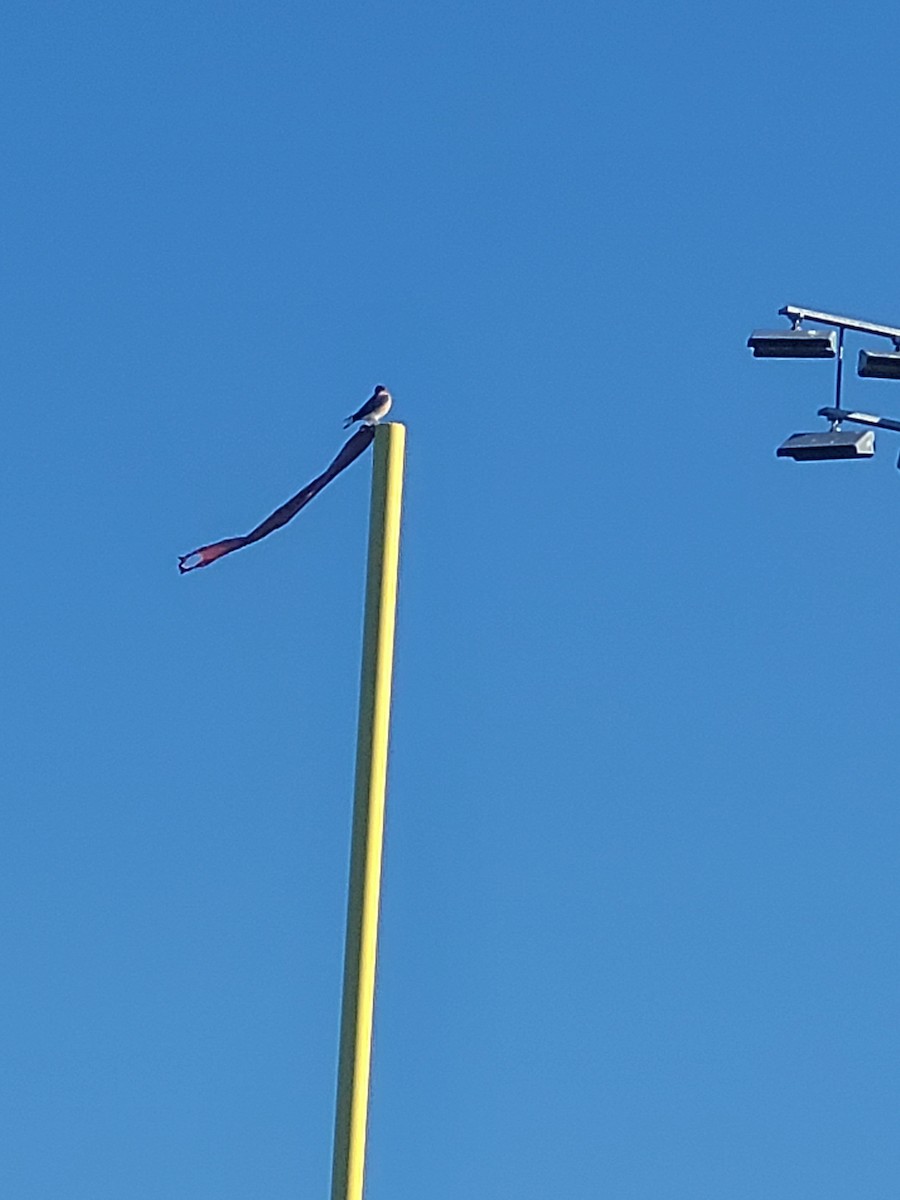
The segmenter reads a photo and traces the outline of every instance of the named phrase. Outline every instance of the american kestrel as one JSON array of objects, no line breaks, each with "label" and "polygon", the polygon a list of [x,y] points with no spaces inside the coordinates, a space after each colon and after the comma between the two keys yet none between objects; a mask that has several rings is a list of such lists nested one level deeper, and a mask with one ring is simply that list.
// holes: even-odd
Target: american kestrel
[{"label": "american kestrel", "polygon": [[347,417],[344,425],[345,429],[356,422],[366,425],[374,426],[387,414],[392,404],[392,396],[384,386],[377,385],[372,396],[353,414]]}]

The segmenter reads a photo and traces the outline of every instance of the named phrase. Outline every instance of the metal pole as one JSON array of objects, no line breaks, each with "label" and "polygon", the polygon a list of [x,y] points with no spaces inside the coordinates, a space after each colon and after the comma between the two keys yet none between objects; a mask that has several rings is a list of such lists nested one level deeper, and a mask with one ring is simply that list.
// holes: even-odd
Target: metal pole
[{"label": "metal pole", "polygon": [[397,586],[405,436],[405,427],[395,422],[378,426],[375,434],[355,789],[352,834],[331,1200],[362,1200],[363,1193],[374,1005],[378,925]]},{"label": "metal pole", "polygon": [[[839,331],[836,371],[835,408],[839,413],[841,410],[841,401],[843,368],[844,346],[844,335],[845,331],[842,326]],[[841,424],[840,417],[832,421],[832,430],[836,431],[840,430]]]}]

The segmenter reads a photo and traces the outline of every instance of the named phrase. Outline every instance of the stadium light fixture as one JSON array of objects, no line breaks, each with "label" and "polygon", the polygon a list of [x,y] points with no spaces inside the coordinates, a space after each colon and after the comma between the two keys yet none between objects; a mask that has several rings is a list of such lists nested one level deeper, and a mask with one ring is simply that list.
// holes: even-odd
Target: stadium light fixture
[{"label": "stadium light fixture", "polygon": [[795,328],[790,330],[762,330],[754,331],[748,340],[748,346],[752,348],[755,358],[834,358],[836,353],[836,335],[834,331]]},{"label": "stadium light fixture", "polygon": [[[828,419],[830,427],[827,431],[794,434],[778,447],[776,456],[792,458],[796,461],[817,461],[872,458],[875,451],[875,427],[900,432],[900,422],[870,414],[850,411],[842,407],[843,353],[845,332],[861,333],[889,339],[893,344],[893,352],[876,352],[864,349],[860,352],[857,373],[861,378],[900,379],[900,329],[893,327],[786,304],[779,312],[791,321],[791,329],[754,331],[747,343],[758,358],[836,358],[835,401],[833,406],[820,409],[819,415]],[[829,330],[801,328],[804,321],[833,327]],[[844,423],[864,426],[864,431],[843,429]]]},{"label": "stadium light fixture", "polygon": [[875,430],[854,430],[832,429],[834,430],[794,434],[778,447],[776,453],[777,457],[789,457],[797,461],[824,461],[842,459],[860,459],[872,457],[875,452]]},{"label": "stadium light fixture", "polygon": [[857,374],[863,378],[891,379],[895,380],[900,379],[900,352],[886,353],[877,353],[861,349],[859,356]]}]

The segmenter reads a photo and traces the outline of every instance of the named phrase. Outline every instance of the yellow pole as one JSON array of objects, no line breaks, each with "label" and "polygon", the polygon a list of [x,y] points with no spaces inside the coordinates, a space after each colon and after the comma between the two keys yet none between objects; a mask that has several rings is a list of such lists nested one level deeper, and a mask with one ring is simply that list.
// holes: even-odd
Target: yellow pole
[{"label": "yellow pole", "polygon": [[378,924],[397,587],[405,434],[402,423],[380,424],[375,433],[359,720],[348,904],[331,1200],[362,1200],[363,1192],[375,987]]}]

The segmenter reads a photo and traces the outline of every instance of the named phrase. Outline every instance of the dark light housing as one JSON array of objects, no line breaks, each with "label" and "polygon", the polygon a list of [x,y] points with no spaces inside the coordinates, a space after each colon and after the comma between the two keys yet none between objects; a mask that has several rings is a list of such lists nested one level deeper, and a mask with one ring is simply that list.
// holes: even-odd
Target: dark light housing
[{"label": "dark light housing", "polygon": [[821,461],[869,458],[875,454],[875,430],[835,430],[811,433],[798,433],[788,438],[776,451],[777,457],[791,457],[796,461]]},{"label": "dark light housing", "polygon": [[880,353],[861,350],[859,356],[857,373],[861,378],[900,379],[900,353]]},{"label": "dark light housing", "polygon": [[764,358],[835,358],[837,332],[811,329],[792,329],[790,330],[762,330],[754,331],[748,340],[748,346],[753,349],[754,356]]}]

